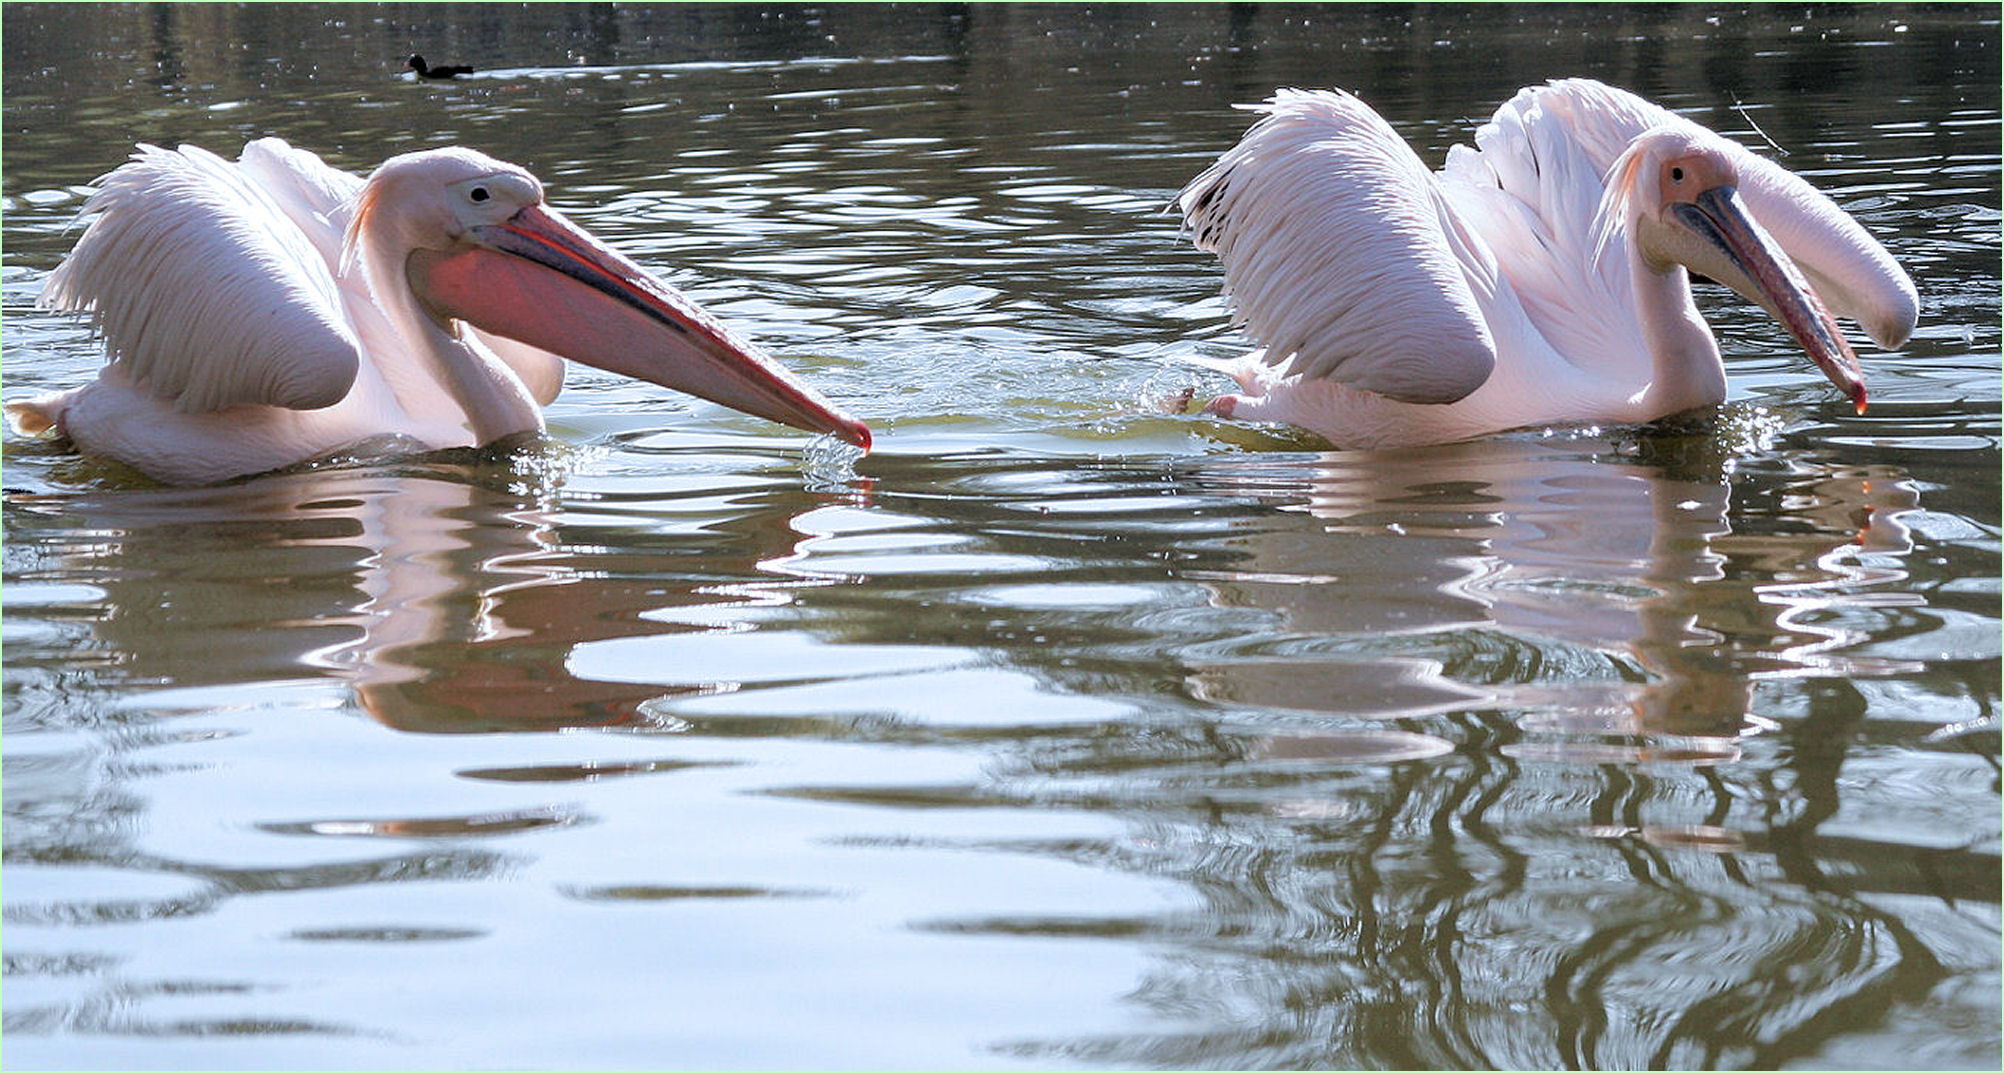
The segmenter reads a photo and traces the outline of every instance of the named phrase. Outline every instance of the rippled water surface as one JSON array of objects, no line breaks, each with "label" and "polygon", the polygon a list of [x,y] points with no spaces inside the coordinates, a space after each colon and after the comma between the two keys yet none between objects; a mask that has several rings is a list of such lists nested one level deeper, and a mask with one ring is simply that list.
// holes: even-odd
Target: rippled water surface
[{"label": "rippled water surface", "polygon": [[[8,433],[5,474],[5,1027],[8,1064],[28,1067],[1996,1067],[1999,1060],[1998,26],[1994,7],[1164,7],[50,6],[5,6],[5,395],[84,381],[102,358],[82,325],[32,308],[89,183],[140,141],[234,149],[274,132],[359,172],[401,149],[460,141],[535,169],[559,206],[750,334],[878,431],[867,459],[667,391],[576,368],[539,443],[334,466],[184,491]],[[1307,435],[1171,413],[1179,394],[1225,387],[1177,357],[1237,353],[1213,260],[1182,241],[1166,203],[1248,123],[1233,107],[1286,84],[1357,89],[1433,162],[1521,84],[1581,73],[1625,84],[1766,151],[1835,195],[1905,262],[1923,294],[1921,329],[1899,353],[1863,349],[1874,403],[1855,416],[1760,311],[1703,287],[1734,381],[1726,406],[1651,427],[1539,431],[1405,453],[1330,452]],[[458,83],[416,83],[399,68],[408,51],[484,68]]]}]

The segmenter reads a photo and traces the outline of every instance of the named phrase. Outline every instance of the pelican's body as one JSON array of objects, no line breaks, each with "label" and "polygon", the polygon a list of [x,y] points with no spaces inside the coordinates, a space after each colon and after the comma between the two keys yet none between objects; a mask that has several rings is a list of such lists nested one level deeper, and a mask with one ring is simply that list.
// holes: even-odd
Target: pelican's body
[{"label": "pelican's body", "polygon": [[1916,289],[1884,248],[1838,207],[1796,176],[1690,121],[1598,81],[1571,79],[1520,91],[1433,175],[1377,114],[1348,93],[1284,90],[1258,109],[1266,114],[1235,147],[1182,191],[1177,202],[1197,245],[1220,256],[1235,314],[1264,349],[1214,366],[1237,378],[1248,394],[1220,397],[1208,408],[1221,416],[1294,423],[1345,447],[1374,448],[1450,442],[1526,426],[1643,422],[1726,399],[1726,377],[1717,344],[1691,298],[1689,270],[1729,285],[1779,318],[1828,377],[1864,408],[1863,374],[1829,311],[1853,317],[1884,347],[1903,343],[1918,319]]},{"label": "pelican's body", "polygon": [[543,205],[541,185],[525,170],[461,148],[392,157],[364,182],[274,138],[251,141],[234,164],[194,146],[170,151],[147,146],[102,180],[87,206],[93,223],[43,289],[42,305],[92,313],[113,359],[89,385],[6,405],[17,428],[66,434],[83,452],[117,459],[170,484],[208,483],[283,467],[386,436],[422,449],[475,446],[544,428],[540,409],[561,389],[564,356],[683,390],[759,415],[868,446],[868,428],[842,413],[664,283]]}]

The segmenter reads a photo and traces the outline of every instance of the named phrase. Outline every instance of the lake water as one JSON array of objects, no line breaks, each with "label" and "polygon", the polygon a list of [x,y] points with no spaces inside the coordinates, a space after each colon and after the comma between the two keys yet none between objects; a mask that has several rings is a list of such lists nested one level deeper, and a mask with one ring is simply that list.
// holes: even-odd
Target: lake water
[{"label": "lake water", "polygon": [[[1989,1068],[1999,1059],[1999,28],[1995,6],[1907,8],[1105,6],[51,6],[5,5],[5,395],[86,380],[103,357],[80,323],[33,310],[89,183],[143,140],[221,150],[276,133],[358,173],[407,148],[463,142],[536,170],[560,207],[757,339],[878,432],[867,459],[667,391],[575,369],[542,442],[173,490],[9,432],[5,463],[5,1036],[11,1068],[545,1067]],[[1519,86],[1570,74],[1622,83],[1771,154],[1836,196],[1906,264],[1922,292],[1921,328],[1897,354],[1862,348],[1873,405],[1858,417],[1763,314],[1716,287],[1701,288],[1734,379],[1727,405],[1652,427],[1532,431],[1427,451],[1333,453],[1303,434],[1166,413],[1165,399],[1226,387],[1176,357],[1237,353],[1212,258],[1189,247],[1165,205],[1249,120],[1233,108],[1287,84],[1357,89],[1433,162]],[[458,83],[416,83],[400,67],[407,53],[484,68]]]}]

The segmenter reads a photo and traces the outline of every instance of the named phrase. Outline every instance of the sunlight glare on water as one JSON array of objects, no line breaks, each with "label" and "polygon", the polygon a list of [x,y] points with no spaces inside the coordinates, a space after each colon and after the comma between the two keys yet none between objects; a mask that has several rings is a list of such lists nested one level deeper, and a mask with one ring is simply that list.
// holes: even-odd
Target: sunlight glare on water
[{"label": "sunlight glare on water", "polygon": [[[6,5],[5,397],[84,383],[104,357],[83,323],[34,308],[88,188],[138,141],[234,150],[273,133],[359,174],[401,150],[464,143],[536,171],[557,208],[686,292],[874,430],[872,453],[576,365],[539,441],[421,456],[371,451],[216,488],[174,489],[11,431],[5,443],[5,1012],[9,1064],[23,1068],[1100,1068],[1997,1068],[1998,1062],[1998,24],[1991,8],[1872,6],[1800,13],[1685,6],[620,6]],[[1344,86],[1376,106],[1431,167],[1518,86],[1572,74],[1623,84],[1778,159],[1828,192],[1892,250],[1921,289],[1921,326],[1898,353],[1861,347],[1873,404],[1857,416],[1762,311],[1699,283],[1733,380],[1725,406],[1639,428],[1543,429],[1409,452],[1336,452],[1306,433],[1202,416],[1224,380],[1179,358],[1240,354],[1215,261],[1181,237],[1169,201],[1248,125],[1236,108],[1284,86]],[[411,51],[481,69],[453,82],[417,82],[401,65]]]}]

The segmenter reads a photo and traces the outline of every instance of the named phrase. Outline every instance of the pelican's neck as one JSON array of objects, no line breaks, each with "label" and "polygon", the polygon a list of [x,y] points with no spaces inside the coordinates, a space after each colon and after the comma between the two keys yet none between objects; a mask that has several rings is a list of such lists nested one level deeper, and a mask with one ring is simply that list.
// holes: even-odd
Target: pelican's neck
[{"label": "pelican's neck", "polygon": [[[408,413],[438,413],[444,401],[458,411],[450,419],[465,429],[474,447],[512,435],[544,430],[540,404],[510,367],[457,322],[442,321],[420,302],[410,285],[403,256],[378,250],[364,239],[365,267],[372,294],[401,342],[395,353],[382,356],[385,375]],[[412,392],[424,392],[425,398],[410,398]]]},{"label": "pelican's neck", "polygon": [[1719,404],[1726,398],[1726,374],[1715,337],[1693,301],[1686,269],[1674,263],[1659,269],[1651,266],[1636,242],[1632,247],[1630,266],[1634,292],[1634,305],[1651,361],[1651,383],[1637,397],[1638,408],[1648,412],[1647,420],[1694,408]]},{"label": "pelican's neck", "polygon": [[540,407],[520,378],[492,351],[455,321],[448,330],[429,315],[419,312],[428,364],[437,378],[465,414],[465,421],[477,447],[521,432],[541,432],[545,428]]}]

